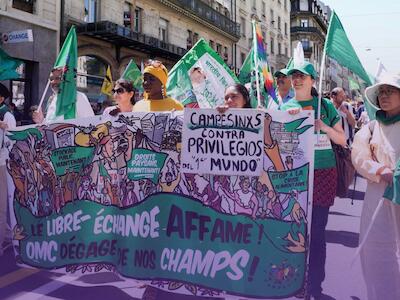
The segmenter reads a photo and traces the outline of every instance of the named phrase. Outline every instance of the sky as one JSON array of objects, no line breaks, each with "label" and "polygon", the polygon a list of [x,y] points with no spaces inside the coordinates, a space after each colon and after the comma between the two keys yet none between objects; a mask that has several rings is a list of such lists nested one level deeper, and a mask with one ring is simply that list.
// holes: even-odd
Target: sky
[{"label": "sky", "polygon": [[336,13],[341,21],[346,33],[366,71],[372,75],[376,73],[379,59],[390,73],[400,73],[400,0],[323,0],[322,2],[334,9]]}]

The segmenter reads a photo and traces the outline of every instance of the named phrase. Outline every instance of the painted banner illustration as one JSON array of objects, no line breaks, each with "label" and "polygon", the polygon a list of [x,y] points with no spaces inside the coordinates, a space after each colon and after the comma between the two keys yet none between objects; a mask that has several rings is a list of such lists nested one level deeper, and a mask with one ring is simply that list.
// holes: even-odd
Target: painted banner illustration
[{"label": "painted banner illustration", "polygon": [[236,175],[259,176],[261,173],[263,165],[263,138],[264,112],[255,110],[241,109],[230,109],[226,112],[222,114],[218,113],[215,109],[185,109],[182,137],[183,142],[181,171],[187,173],[191,173],[221,175]]},{"label": "painted banner illustration", "polygon": [[59,269],[69,273],[113,271],[126,277],[141,280],[145,284],[174,293],[187,293],[200,296],[228,297],[232,295],[254,298],[286,298],[297,294],[304,284],[307,261],[308,221],[312,192],[313,148],[313,114],[305,111],[294,117],[284,112],[263,113],[263,170],[260,176],[228,176],[181,172],[181,149],[188,146],[182,142],[183,113],[139,113],[121,114],[114,118],[92,118],[22,128],[7,133],[10,140],[10,158],[7,165],[13,199],[12,211],[14,248],[18,262],[43,269]]}]

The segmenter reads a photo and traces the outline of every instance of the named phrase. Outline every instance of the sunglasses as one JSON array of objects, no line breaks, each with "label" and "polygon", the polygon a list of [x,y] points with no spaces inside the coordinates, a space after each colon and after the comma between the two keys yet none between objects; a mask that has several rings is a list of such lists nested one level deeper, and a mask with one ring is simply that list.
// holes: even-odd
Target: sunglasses
[{"label": "sunglasses", "polygon": [[122,94],[126,92],[125,89],[121,88],[117,88],[119,89],[112,89],[112,94],[117,93],[118,94]]},{"label": "sunglasses", "polygon": [[157,68],[161,67],[162,63],[161,61],[157,60],[149,60],[146,62],[145,63],[146,68],[148,66],[152,66],[156,68]]}]

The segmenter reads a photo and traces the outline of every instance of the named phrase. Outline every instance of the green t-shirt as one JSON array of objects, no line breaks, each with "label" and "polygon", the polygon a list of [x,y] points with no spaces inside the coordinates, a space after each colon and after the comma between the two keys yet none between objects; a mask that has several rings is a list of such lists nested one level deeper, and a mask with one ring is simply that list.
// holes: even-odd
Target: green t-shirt
[{"label": "green t-shirt", "polygon": [[[336,165],[335,155],[331,147],[330,149],[319,150],[315,149],[314,168],[317,169],[326,169],[335,167]],[[340,116],[337,111],[332,102],[326,99],[322,99],[321,120],[328,126],[332,127],[340,120]],[[286,111],[293,108],[301,108],[305,110],[314,110],[315,115],[315,119],[317,119],[318,109],[318,97],[312,97],[314,98],[306,101],[298,101],[293,98],[280,106],[280,110]],[[323,135],[322,131],[320,135]]]}]

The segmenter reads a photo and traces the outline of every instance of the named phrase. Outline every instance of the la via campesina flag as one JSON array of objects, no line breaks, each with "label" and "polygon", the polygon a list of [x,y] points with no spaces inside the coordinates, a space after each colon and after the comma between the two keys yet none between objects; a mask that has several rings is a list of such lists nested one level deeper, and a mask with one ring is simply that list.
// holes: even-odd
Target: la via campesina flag
[{"label": "la via campesina flag", "polygon": [[61,69],[62,71],[58,94],[56,104],[56,116],[64,116],[64,119],[73,119],[76,115],[76,101],[77,93],[76,80],[77,58],[77,39],[75,26],[72,26],[65,40],[58,57],[53,68]]},{"label": "la via campesina flag", "polygon": [[10,57],[4,50],[0,48],[0,81],[5,80],[13,79],[17,79],[21,77],[20,76],[16,71],[16,69],[23,63],[20,60]]},{"label": "la via campesina flag", "polygon": [[112,78],[110,67],[111,66],[108,66],[106,71],[106,75],[105,75],[101,89],[101,93],[111,96],[112,94],[113,83]]},{"label": "la via campesina flag", "polygon": [[224,103],[224,93],[226,88],[238,81],[235,75],[220,56],[208,44],[204,39],[200,39],[174,66],[169,73],[167,85],[167,94],[171,97],[181,102],[186,107],[214,108]]},{"label": "la via campesina flag", "polygon": [[383,197],[390,200],[394,203],[400,205],[400,159],[397,163],[396,167],[393,174],[393,182],[392,184],[387,186],[384,193]]},{"label": "la via campesina flag", "polygon": [[[254,20],[252,21],[253,29],[253,46],[250,52],[246,58],[239,73],[239,79],[242,84],[246,84],[250,83],[250,87],[249,91],[251,100],[252,107],[256,108],[259,102],[257,97],[260,97],[260,104],[266,107],[270,107],[269,99],[272,99],[277,105],[278,102],[275,90],[276,90],[276,85],[268,64],[265,46],[259,25]],[[259,94],[258,96],[257,85],[259,90]],[[256,81],[258,76],[258,82]]]},{"label": "la via campesina flag", "polygon": [[[340,20],[333,10],[329,24],[324,50],[326,53],[326,55],[334,59],[341,65],[346,67],[354,73],[358,75],[365,83],[367,87],[372,84],[370,78],[366,72],[359,59],[351,43],[348,38]],[[375,119],[375,115],[376,109],[366,100],[364,103],[369,116],[371,120]]]},{"label": "la via campesina flag", "polygon": [[131,81],[135,89],[141,93],[144,91],[142,86],[143,78],[142,72],[140,71],[135,62],[132,58],[121,76],[121,78]]}]

